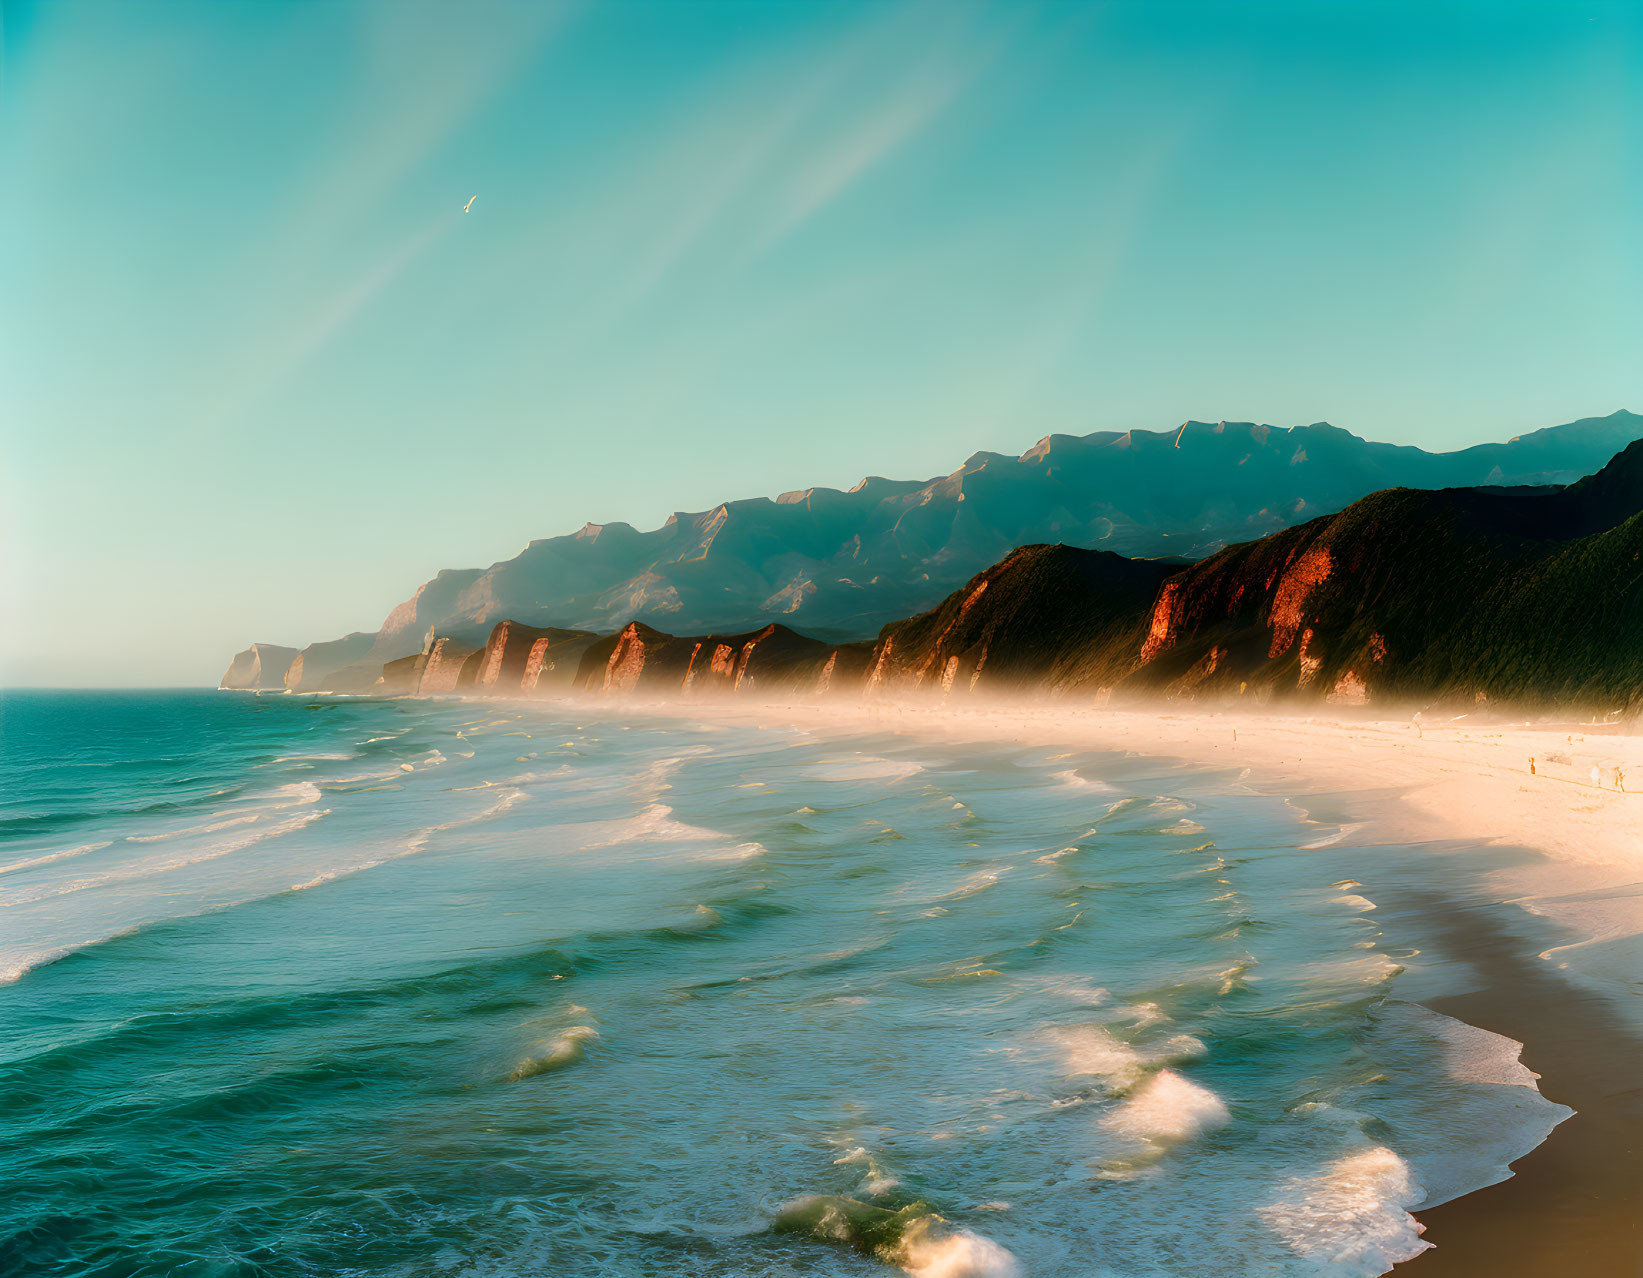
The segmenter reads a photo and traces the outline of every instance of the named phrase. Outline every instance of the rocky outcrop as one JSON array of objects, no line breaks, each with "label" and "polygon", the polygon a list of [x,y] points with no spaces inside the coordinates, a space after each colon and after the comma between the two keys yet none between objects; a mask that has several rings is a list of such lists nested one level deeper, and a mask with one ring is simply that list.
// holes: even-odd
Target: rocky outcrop
[{"label": "rocky outcrop", "polygon": [[1166,579],[1182,565],[1165,561],[1128,559],[1114,554],[1065,546],[1025,546],[973,579],[931,612],[884,628],[874,652],[866,690],[875,695],[934,690],[945,696],[972,693],[1062,692],[1110,685],[1133,669],[1149,609]]},{"label": "rocky outcrop", "polygon": [[573,686],[583,691],[601,693],[629,693],[641,687],[678,690],[689,665],[692,642],[657,630],[636,621],[619,631],[592,644],[583,652]]},{"label": "rocky outcrop", "polygon": [[859,690],[871,652],[871,644],[830,644],[798,634],[775,623],[750,632],[679,637],[633,622],[617,633],[590,644],[583,654],[574,686],[580,690],[605,694],[639,693],[698,696],[742,694],[785,695],[853,694]]},{"label": "rocky outcrop", "polygon": [[521,694],[527,696],[544,696],[564,693],[572,688],[582,656],[600,637],[590,632],[562,631],[554,630],[533,640],[520,679]]},{"label": "rocky outcrop", "polygon": [[480,650],[449,637],[440,637],[435,640],[423,658],[418,678],[417,694],[422,696],[446,694],[456,692],[464,664]]},{"label": "rocky outcrop", "polygon": [[299,654],[297,649],[276,645],[256,643],[235,655],[218,686],[224,689],[249,690],[284,690],[286,671]]},{"label": "rocky outcrop", "polygon": [[551,628],[536,628],[509,619],[494,626],[483,644],[464,659],[452,690],[469,695],[496,696],[542,695],[571,686],[582,653],[601,637],[592,632]]},{"label": "rocky outcrop", "polygon": [[417,694],[422,668],[426,660],[426,654],[419,653],[389,662],[382,666],[380,675],[374,684],[373,691],[383,696],[412,696]]},{"label": "rocky outcrop", "polygon": [[289,692],[356,692],[368,690],[380,672],[380,663],[363,662],[376,640],[376,635],[368,632],[356,632],[338,640],[311,644],[302,650],[290,664],[284,676],[284,685]]}]

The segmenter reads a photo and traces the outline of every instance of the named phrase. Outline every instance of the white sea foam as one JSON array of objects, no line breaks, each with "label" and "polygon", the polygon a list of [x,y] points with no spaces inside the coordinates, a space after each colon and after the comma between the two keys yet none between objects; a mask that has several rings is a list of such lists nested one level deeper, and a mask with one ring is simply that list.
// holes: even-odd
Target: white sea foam
[{"label": "white sea foam", "polygon": [[1174,1071],[1166,1069],[1154,1075],[1132,1093],[1119,1107],[1104,1118],[1102,1125],[1121,1136],[1154,1145],[1171,1145],[1184,1142],[1229,1124],[1231,1117],[1226,1105],[1214,1092],[1190,1081]]},{"label": "white sea foam", "polygon": [[1292,964],[1286,970],[1286,974],[1299,979],[1325,983],[1382,984],[1397,976],[1405,969],[1379,949],[1359,956]]},{"label": "white sea foam", "polygon": [[723,833],[677,821],[668,805],[657,803],[648,806],[637,816],[616,821],[584,823],[581,827],[564,826],[560,829],[574,837],[581,834],[574,845],[585,851],[610,847],[662,843],[720,843],[722,847],[709,856],[697,855],[695,859],[741,860],[763,855],[767,849],[755,842],[735,842]]},{"label": "white sea foam", "polygon": [[1113,786],[1087,778],[1073,770],[1064,770],[1049,774],[1049,779],[1056,782],[1063,787],[1081,790],[1097,790],[1111,793]]},{"label": "white sea foam", "polygon": [[967,1229],[946,1227],[938,1218],[928,1217],[914,1223],[902,1238],[896,1262],[914,1278],[1017,1278],[1021,1271],[1018,1262],[1012,1253],[994,1241]]},{"label": "white sea foam", "polygon": [[956,887],[934,898],[942,901],[968,898],[997,885],[1012,867],[1004,866],[997,868],[979,871],[968,876]]},{"label": "white sea foam", "polygon": [[1390,1002],[1382,1006],[1365,1041],[1366,1050],[1389,1069],[1398,1085],[1395,1106],[1400,1135],[1399,1152],[1411,1165],[1427,1196],[1421,1205],[1435,1205],[1510,1177],[1512,1163],[1546,1139],[1573,1111],[1542,1096],[1535,1085],[1535,1075],[1517,1059],[1522,1044],[1410,1003]]},{"label": "white sea foam", "polygon": [[1455,1081],[1536,1088],[1540,1075],[1528,1069],[1520,1060],[1523,1044],[1510,1038],[1435,1012],[1418,1004],[1392,1001],[1383,1005],[1378,1015],[1382,1028],[1405,1034],[1412,1032],[1425,1033],[1443,1044],[1443,1064],[1448,1076]]},{"label": "white sea foam", "polygon": [[[1206,1049],[1202,1041],[1190,1035],[1176,1035],[1153,1046],[1142,1048],[1122,1040],[1101,1025],[1080,1025],[1053,1030],[1049,1036],[1059,1049],[1062,1066],[1069,1075],[1094,1075],[1112,1091],[1125,1091],[1144,1079],[1153,1068],[1205,1055]],[[1115,1016],[1142,1009],[1114,1008]],[[1142,1011],[1140,1023],[1151,1023]]]},{"label": "white sea foam", "polygon": [[290,834],[328,815],[330,808],[291,817],[279,823],[210,845],[201,850],[163,860],[144,860],[128,866],[64,883],[56,882],[29,890],[0,895],[0,906],[22,905],[85,890],[138,881],[229,855],[258,843]]},{"label": "white sea foam", "polygon": [[1345,823],[1333,832],[1310,841],[1299,845],[1300,850],[1320,850],[1337,845],[1364,827],[1366,823]]},{"label": "white sea foam", "polygon": [[1338,1159],[1317,1176],[1289,1178],[1282,1196],[1275,1202],[1258,1207],[1255,1213],[1291,1251],[1327,1268],[1315,1271],[1325,1274],[1356,1275],[1366,1271],[1383,1272],[1431,1247],[1421,1237],[1424,1228],[1408,1211],[1425,1196],[1406,1163],[1389,1149],[1378,1146]]},{"label": "white sea foam", "polygon": [[1069,1075],[1087,1074],[1096,1076],[1110,1087],[1121,1089],[1130,1086],[1143,1075],[1145,1060],[1136,1049],[1100,1026],[1077,1026],[1053,1032],[1052,1037],[1061,1050],[1062,1063]]},{"label": "white sea foam", "polygon": [[303,781],[285,785],[274,791],[272,797],[288,800],[272,806],[278,807],[300,806],[318,802],[322,797],[322,793],[318,786],[311,782]]},{"label": "white sea foam", "polygon": [[191,837],[240,825],[254,823],[262,818],[259,813],[251,813],[216,822],[180,828],[149,835],[126,835],[126,842],[149,843]]},{"label": "white sea foam", "polygon": [[419,829],[403,844],[362,860],[324,870],[307,881],[291,885],[289,891],[305,891],[424,851],[435,836],[441,833],[494,819],[529,797],[525,791],[514,790],[503,795],[489,807],[477,813]]},{"label": "white sea foam", "polygon": [[586,1025],[578,1025],[567,1028],[550,1041],[535,1045],[530,1052],[517,1063],[509,1074],[509,1082],[517,1082],[561,1070],[585,1059],[585,1044],[600,1037],[598,1030]]},{"label": "white sea foam", "polygon": [[112,841],[105,840],[64,849],[0,866],[0,875],[21,871],[58,862],[82,855],[98,851],[112,846]]},{"label": "white sea foam", "polygon": [[807,768],[804,774],[813,779],[839,782],[877,780],[889,782],[905,779],[925,770],[921,765],[905,760],[893,760],[871,756],[862,756],[852,759],[821,763]]}]

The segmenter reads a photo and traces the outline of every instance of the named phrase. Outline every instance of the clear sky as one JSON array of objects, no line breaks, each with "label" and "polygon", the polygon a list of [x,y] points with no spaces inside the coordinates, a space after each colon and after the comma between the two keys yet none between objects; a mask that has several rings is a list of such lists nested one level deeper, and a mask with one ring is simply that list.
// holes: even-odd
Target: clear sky
[{"label": "clear sky", "polygon": [[1186,418],[1332,422],[1364,435],[1446,449],[1622,407],[1643,409],[1643,13],[1635,0],[968,3],[964,0],[524,3],[4,0],[0,110],[0,683],[210,683],[249,640],[295,644],[368,628],[439,567],[487,564],[591,519],[654,526],[670,512],[803,486],[947,472],[978,448],[1018,452],[1048,432],[1176,425]]}]

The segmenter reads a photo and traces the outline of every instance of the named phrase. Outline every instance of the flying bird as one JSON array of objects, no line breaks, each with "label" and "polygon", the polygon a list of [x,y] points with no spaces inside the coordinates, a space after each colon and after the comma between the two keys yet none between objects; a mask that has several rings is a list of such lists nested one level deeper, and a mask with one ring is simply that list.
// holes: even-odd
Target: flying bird
[{"label": "flying bird", "polygon": [[471,208],[477,196],[474,196],[468,201],[464,208],[464,213],[467,213]]}]

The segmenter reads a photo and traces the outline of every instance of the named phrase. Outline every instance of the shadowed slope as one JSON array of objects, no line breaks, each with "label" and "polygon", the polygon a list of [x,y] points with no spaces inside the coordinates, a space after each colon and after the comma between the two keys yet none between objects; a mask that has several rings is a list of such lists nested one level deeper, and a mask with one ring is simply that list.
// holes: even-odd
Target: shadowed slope
[{"label": "shadowed slope", "polygon": [[932,611],[885,628],[878,642],[868,683],[868,692],[931,688],[989,691],[1059,691],[1111,682],[1128,673],[1139,646],[1147,611],[1162,581],[1183,566],[1169,561],[1127,559],[1107,552],[1039,545],[1024,547],[982,573]]}]

